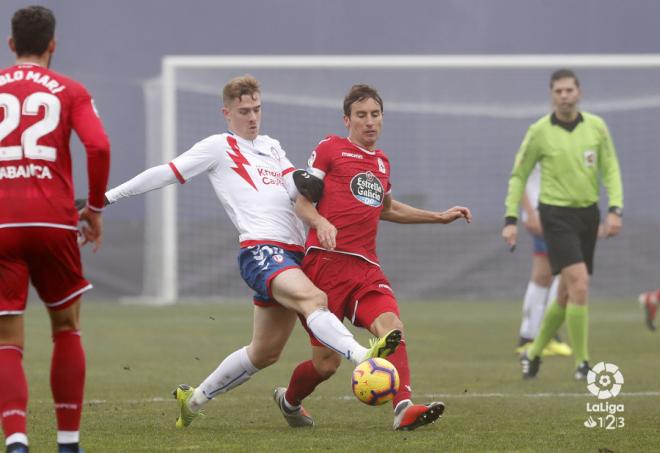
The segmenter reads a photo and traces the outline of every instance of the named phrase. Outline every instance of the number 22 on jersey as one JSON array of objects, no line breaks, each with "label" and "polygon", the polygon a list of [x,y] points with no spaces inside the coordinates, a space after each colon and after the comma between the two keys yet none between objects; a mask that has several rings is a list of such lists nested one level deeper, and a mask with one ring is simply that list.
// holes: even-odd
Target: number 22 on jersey
[{"label": "number 22 on jersey", "polygon": [[50,161],[56,161],[56,148],[37,144],[38,140],[56,129],[59,123],[61,107],[59,99],[50,93],[37,92],[31,94],[25,98],[22,107],[19,100],[16,96],[5,93],[0,93],[0,108],[4,110],[4,117],[0,123],[0,142],[20,126],[21,115],[35,116],[39,114],[40,106],[44,107],[44,117],[26,129],[21,136],[21,146],[0,146],[0,161],[20,160],[24,157],[30,159],[38,159]]}]

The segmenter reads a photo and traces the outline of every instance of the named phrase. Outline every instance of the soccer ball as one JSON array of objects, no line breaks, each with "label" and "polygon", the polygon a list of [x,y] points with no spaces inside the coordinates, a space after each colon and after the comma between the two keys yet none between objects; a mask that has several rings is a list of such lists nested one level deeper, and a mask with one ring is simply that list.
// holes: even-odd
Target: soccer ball
[{"label": "soccer ball", "polygon": [[380,405],[392,400],[399,388],[400,381],[397,369],[388,361],[382,358],[373,358],[360,363],[354,370],[352,374],[352,388],[355,395],[360,401],[368,405]]}]

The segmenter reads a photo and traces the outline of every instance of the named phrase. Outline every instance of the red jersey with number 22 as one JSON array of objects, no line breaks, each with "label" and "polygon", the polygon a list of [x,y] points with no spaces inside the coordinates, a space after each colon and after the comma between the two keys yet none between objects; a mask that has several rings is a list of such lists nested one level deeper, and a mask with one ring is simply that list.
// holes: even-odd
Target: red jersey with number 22
[{"label": "red jersey with number 22", "polygon": [[[317,206],[318,212],[338,229],[336,251],[342,253],[356,255],[374,264],[378,264],[376,249],[377,231],[385,195],[391,193],[389,158],[380,150],[370,151],[356,145],[347,138],[330,136],[319,143],[308,162],[310,173],[323,179],[325,184],[323,196]],[[308,236],[306,245],[307,249],[314,248],[322,249],[315,230],[311,229]]]},{"label": "red jersey with number 22", "polygon": [[69,145],[71,130],[75,130],[86,149],[89,184],[88,203],[91,209],[102,210],[109,169],[109,143],[101,122],[95,111],[91,97],[83,85],[58,73],[34,64],[18,64],[0,71],[0,228],[28,226],[43,226],[76,230],[78,215],[73,203],[74,193],[71,171],[71,159]]}]

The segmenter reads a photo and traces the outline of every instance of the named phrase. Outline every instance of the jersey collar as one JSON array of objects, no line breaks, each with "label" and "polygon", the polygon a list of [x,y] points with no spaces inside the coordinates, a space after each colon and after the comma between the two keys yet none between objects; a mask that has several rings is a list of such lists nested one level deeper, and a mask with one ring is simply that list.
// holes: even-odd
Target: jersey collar
[{"label": "jersey collar", "polygon": [[257,135],[257,137],[253,140],[248,140],[241,137],[229,130],[225,132],[241,142],[249,144],[251,146],[255,147],[258,142],[260,141],[261,135]]},{"label": "jersey collar", "polygon": [[580,123],[584,121],[582,114],[579,111],[576,119],[570,122],[564,122],[558,119],[555,113],[552,113],[550,120],[552,125],[558,126],[571,133]]},{"label": "jersey collar", "polygon": [[16,62],[14,66],[17,67],[31,66],[39,68],[43,68],[44,67],[39,64],[34,62]]},{"label": "jersey collar", "polygon": [[367,154],[372,155],[376,155],[377,151],[378,150],[370,151],[362,147],[351,141],[349,137],[346,137],[346,138],[349,142],[360,150]]}]

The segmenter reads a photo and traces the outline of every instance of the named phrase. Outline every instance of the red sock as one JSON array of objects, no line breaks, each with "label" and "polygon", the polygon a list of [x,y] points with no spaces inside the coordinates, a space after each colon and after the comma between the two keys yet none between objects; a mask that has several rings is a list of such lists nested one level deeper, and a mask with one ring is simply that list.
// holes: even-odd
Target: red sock
[{"label": "red sock", "polygon": [[393,406],[395,407],[399,402],[407,399],[411,399],[410,372],[406,347],[405,340],[402,340],[394,353],[387,357],[387,360],[391,362],[396,368],[399,374],[400,382],[399,390],[393,400]]},{"label": "red sock", "polygon": [[51,388],[55,405],[58,431],[79,431],[84,389],[85,373],[85,357],[79,331],[61,331],[53,336],[54,346],[51,367]]},{"label": "red sock", "polygon": [[5,437],[6,438],[15,433],[26,433],[26,418],[28,395],[28,389],[24,371],[22,365],[22,359],[23,351],[19,346],[11,345],[0,345],[0,416]]},{"label": "red sock", "polygon": [[317,386],[319,384],[327,379],[321,376],[316,370],[311,360],[309,360],[299,364],[293,372],[285,396],[286,401],[293,406],[300,405],[303,399],[312,393]]}]

